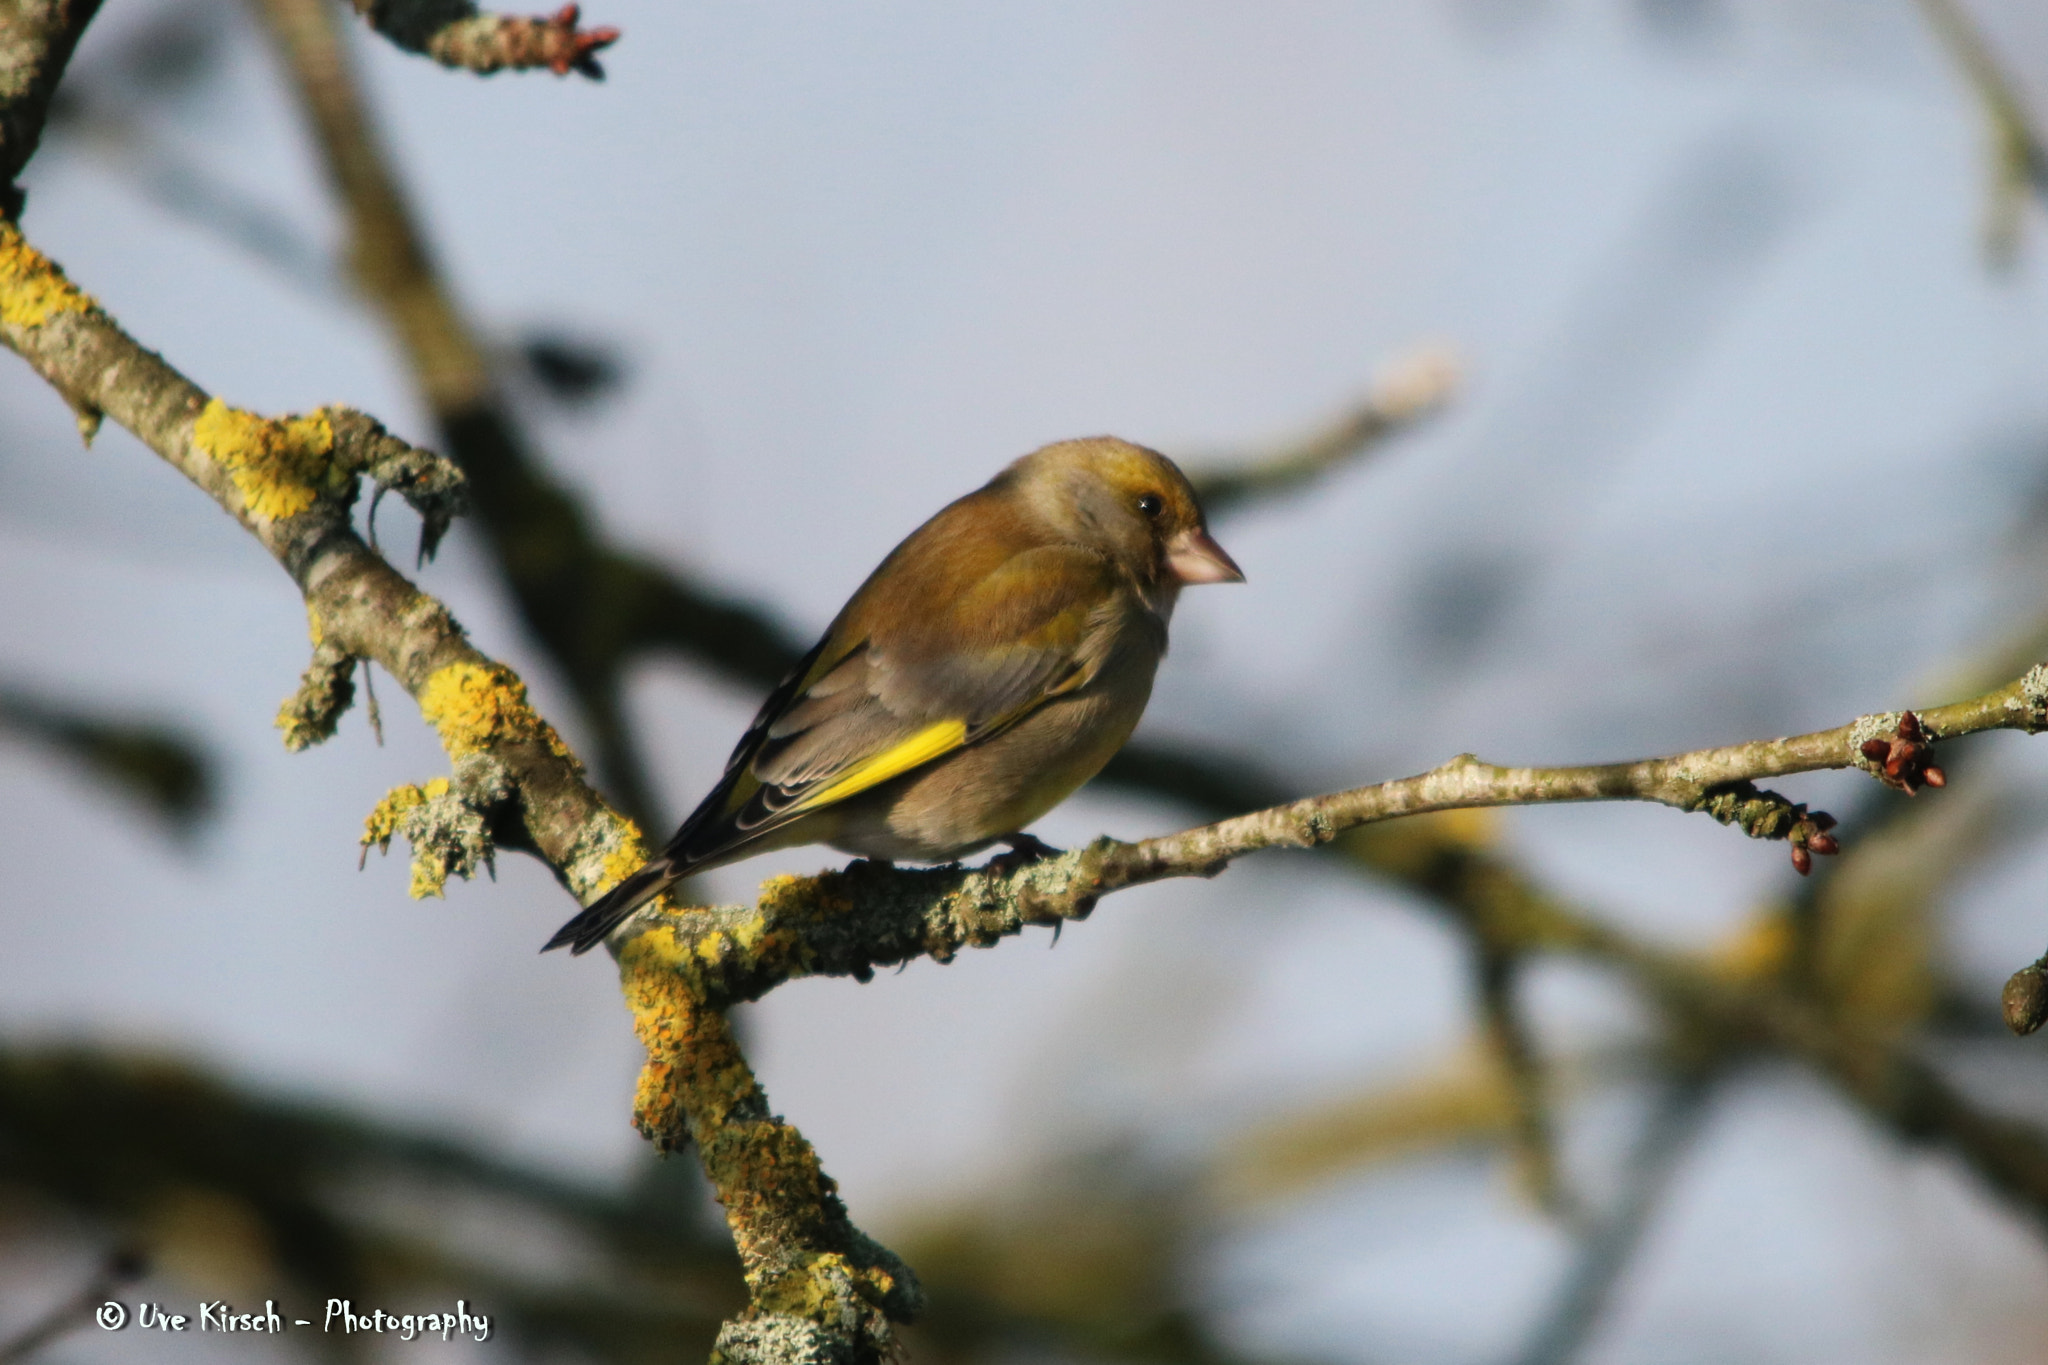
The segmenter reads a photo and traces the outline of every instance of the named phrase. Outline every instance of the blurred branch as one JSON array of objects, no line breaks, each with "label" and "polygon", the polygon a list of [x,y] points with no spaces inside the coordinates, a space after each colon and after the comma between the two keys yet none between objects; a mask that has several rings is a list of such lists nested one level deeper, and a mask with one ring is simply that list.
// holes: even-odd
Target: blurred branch
[{"label": "blurred branch", "polygon": [[2028,192],[2048,199],[2048,152],[2017,89],[1960,0],[1919,0],[1921,9],[1967,79],[1986,116],[1991,137],[1992,182],[1985,228],[1986,251],[1995,264],[2009,262],[2018,244],[2020,212]]},{"label": "blurred branch", "polygon": [[[243,1094],[181,1064],[83,1050],[0,1048],[0,1137],[9,1155],[0,1188],[26,1189],[114,1235],[148,1246],[161,1269],[213,1294],[261,1285],[314,1300],[455,1285],[536,1344],[563,1342],[607,1360],[674,1361],[679,1344],[707,1350],[720,1318],[738,1308],[731,1246],[700,1218],[699,1190],[639,1186],[606,1193],[500,1161],[461,1145],[316,1108]],[[505,1269],[459,1215],[475,1210],[477,1227],[531,1226],[561,1252],[553,1268]]]},{"label": "blurred branch", "polygon": [[1541,1320],[1516,1365],[1567,1365],[1579,1356],[1600,1321],[1680,1161],[1701,1126],[1713,1088],[1705,1078],[1684,1077],[1673,1084],[1657,1106],[1633,1153],[1623,1195],[1616,1208],[1588,1230],[1551,1310]]},{"label": "blurred branch", "polygon": [[1293,492],[1379,448],[1383,441],[1442,409],[1452,397],[1460,381],[1456,356],[1444,347],[1424,347],[1405,358],[1382,375],[1365,401],[1323,428],[1272,453],[1223,467],[1200,468],[1191,473],[1204,509],[1212,516],[1223,515],[1254,499]]},{"label": "blurred branch", "polygon": [[314,296],[330,300],[343,296],[345,289],[335,278],[330,255],[278,209],[215,175],[152,132],[144,118],[88,96],[77,96],[69,86],[52,113],[51,127],[118,174],[126,175],[148,201],[184,220],[219,234],[225,242],[273,268],[285,280]]},{"label": "blurred branch", "polygon": [[1261,1121],[1231,1139],[1211,1162],[1207,1180],[1211,1196],[1227,1206],[1290,1198],[1339,1176],[1402,1157],[1461,1145],[1512,1142],[1516,1125],[1515,1101],[1508,1095],[1500,1066],[1477,1048],[1467,1048],[1416,1076]]},{"label": "blurred branch", "polygon": [[18,218],[25,198],[15,181],[37,148],[55,90],[79,38],[99,8],[100,0],[0,0],[0,218]]},{"label": "blurred branch", "polygon": [[1555,1145],[1549,1092],[1544,1068],[1526,1017],[1515,998],[1515,979],[1523,961],[1519,954],[1483,936],[1471,948],[1482,1022],[1488,1047],[1500,1072],[1511,1108],[1511,1130],[1519,1174],[1531,1198],[1546,1212],[1569,1219],[1577,1213],[1576,1202],[1562,1182]]},{"label": "blurred branch", "polygon": [[0,684],[0,734],[12,732],[42,743],[82,766],[89,774],[139,803],[178,836],[190,835],[214,810],[217,794],[212,762],[194,740],[165,726],[94,715]]},{"label": "blurred branch", "polygon": [[94,1309],[114,1294],[120,1287],[143,1274],[144,1262],[135,1252],[123,1250],[109,1254],[84,1286],[37,1321],[12,1338],[0,1341],[0,1365],[16,1365],[30,1359],[56,1340],[89,1323]]},{"label": "blurred branch", "polygon": [[[1183,1171],[1161,1170],[1136,1143],[1072,1150],[1051,1166],[1017,1172],[1000,1192],[919,1220],[903,1237],[917,1260],[932,1267],[934,1306],[905,1338],[918,1365],[989,1365],[1012,1360],[1149,1362],[1153,1365],[1249,1365],[1261,1358],[1210,1327],[1198,1291],[1206,1228],[1199,1191]],[[1289,1353],[1289,1365],[1308,1365],[1301,1356]]]},{"label": "blurred branch", "polygon": [[357,12],[367,18],[374,29],[405,51],[427,56],[444,66],[488,75],[501,70],[547,69],[562,77],[574,71],[597,81],[605,75],[595,55],[618,40],[620,31],[612,26],[581,30],[578,4],[568,3],[551,16],[530,18],[501,15],[479,10],[470,0],[350,0]]}]

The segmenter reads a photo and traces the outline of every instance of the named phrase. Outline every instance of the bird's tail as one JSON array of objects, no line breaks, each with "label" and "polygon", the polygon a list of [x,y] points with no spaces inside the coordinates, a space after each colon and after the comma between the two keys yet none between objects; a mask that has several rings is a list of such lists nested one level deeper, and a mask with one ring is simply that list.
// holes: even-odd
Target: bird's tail
[{"label": "bird's tail", "polygon": [[542,952],[569,945],[572,955],[581,955],[600,943],[630,915],[679,880],[682,873],[669,858],[657,857],[629,876],[563,926],[543,947]]}]

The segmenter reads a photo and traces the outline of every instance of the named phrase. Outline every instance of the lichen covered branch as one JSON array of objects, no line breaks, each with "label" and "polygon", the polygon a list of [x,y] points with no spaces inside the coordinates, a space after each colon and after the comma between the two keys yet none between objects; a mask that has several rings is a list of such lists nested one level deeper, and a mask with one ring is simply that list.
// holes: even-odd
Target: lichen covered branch
[{"label": "lichen covered branch", "polygon": [[523,17],[484,12],[468,0],[351,0],[355,8],[376,30],[403,50],[428,56],[445,67],[489,74],[504,70],[546,69],[561,77],[573,71],[600,81],[604,73],[595,55],[618,40],[620,32],[616,27],[581,28],[578,4],[566,4],[551,16]]},{"label": "lichen covered branch", "polygon": [[699,981],[704,997],[724,1002],[753,999],[791,977],[819,974],[865,977],[876,968],[927,955],[944,961],[964,946],[982,946],[1031,926],[1084,918],[1103,894],[1176,877],[1214,876],[1239,857],[1270,848],[1313,848],[1370,824],[1421,814],[1488,807],[1634,799],[1710,814],[1757,837],[1804,840],[1803,847],[1830,852],[1837,846],[1813,813],[1754,787],[1754,779],[1861,765],[1888,776],[1869,754],[1873,734],[1890,734],[1923,756],[1936,740],[2003,728],[2031,733],[2048,727],[2048,664],[1974,698],[1913,713],[1867,717],[1824,731],[1621,763],[1549,768],[1507,768],[1464,754],[1424,774],[1274,806],[1135,844],[1108,839],[1013,870],[995,868],[907,870],[864,862],[811,878],[780,878],[765,884],[754,908],[688,911],[649,921],[670,945],[663,951],[674,967]]},{"label": "lichen covered branch", "polygon": [[[590,900],[638,866],[648,854],[638,830],[591,791],[574,756],[528,702],[519,678],[475,649],[442,605],[416,588],[359,538],[349,519],[362,469],[424,469],[429,465],[389,448],[375,424],[328,417],[267,418],[225,406],[129,337],[9,224],[0,223],[0,339],[55,387],[101,409],[204,490],[262,543],[299,585],[318,633],[317,650],[377,662],[413,696],[450,758],[455,777],[388,799],[373,816],[366,843],[396,832],[416,833],[415,888],[429,893],[509,840],[541,857],[578,899]],[[733,1359],[749,1333],[772,1344],[796,1329],[759,1327],[816,1310],[805,1329],[874,1361],[885,1351],[888,1315],[908,1312],[918,1299],[914,1278],[847,1223],[807,1143],[766,1114],[765,1100],[712,1002],[676,996],[669,986],[664,1020],[651,1034],[651,1069],[668,1060],[670,1111],[645,1119],[652,1132],[693,1135],[765,1299],[735,1337]],[[841,1322],[853,1321],[857,1335],[840,1338]],[[308,712],[332,712],[331,704],[308,703]]]}]

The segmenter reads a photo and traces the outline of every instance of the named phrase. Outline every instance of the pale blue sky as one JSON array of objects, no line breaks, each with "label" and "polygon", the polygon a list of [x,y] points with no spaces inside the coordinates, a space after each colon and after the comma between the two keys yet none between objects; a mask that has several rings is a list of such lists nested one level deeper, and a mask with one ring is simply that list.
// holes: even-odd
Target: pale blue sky
[{"label": "pale blue sky", "polygon": [[[1464,750],[1524,761],[1606,757],[1795,730],[1894,705],[2034,587],[2004,548],[2045,487],[2048,236],[2034,211],[2018,265],[1994,276],[1977,250],[1986,179],[1978,114],[1906,0],[1462,0],[1458,3],[605,4],[587,16],[626,29],[605,84],[459,76],[363,43],[382,116],[460,293],[501,337],[544,322],[616,339],[633,363],[625,397],[591,415],[532,414],[547,456],[617,536],[815,630],[895,539],[1016,454],[1050,439],[1109,430],[1194,460],[1312,426],[1420,341],[1454,345],[1470,377],[1458,409],[1364,468],[1217,527],[1250,583],[1185,597],[1147,731],[1253,749],[1312,789],[1406,773]],[[533,953],[570,908],[550,879],[516,859],[440,904],[407,902],[402,856],[354,872],[359,820],[387,787],[443,768],[397,688],[386,686],[386,748],[353,715],[325,749],[287,757],[269,723],[305,663],[304,617],[283,575],[206,501],[117,431],[81,453],[64,407],[17,365],[0,370],[0,675],[108,704],[144,703],[181,715],[227,758],[225,820],[187,857],[24,748],[0,745],[0,810],[14,948],[0,964],[0,1026],[189,1050],[245,1080],[343,1099],[596,1174],[638,1158],[627,1119],[637,1051],[606,964]],[[1460,958],[1426,914],[1278,858],[1207,883],[1121,895],[1047,953],[1042,936],[872,983],[800,983],[749,1014],[771,1099],[815,1140],[861,1221],[876,1225],[1136,1114],[1191,1150],[1255,1114],[1434,1065],[1468,1029]],[[1972,1327],[2043,1300],[2048,1258],[1949,1169],[1897,1154],[1801,1079],[1778,1074],[1744,1087],[1715,1118],[1620,1303],[1601,1361],[1976,1359]],[[1215,1269],[1214,1301],[1250,1339],[1358,1359],[1489,1360],[1514,1339],[1559,1266],[1560,1242],[1477,1160],[1404,1167],[1243,1231]],[[373,324],[156,207],[86,149],[54,143],[32,172],[29,232],[141,338],[231,402],[277,411],[347,401],[423,438],[419,409]],[[1782,850],[1658,810],[1523,814],[1512,836],[1554,880],[1644,930],[1705,944],[1791,878]],[[331,244],[335,225],[265,51],[239,27],[218,82],[149,116],[155,135]],[[634,687],[671,811],[695,801],[757,700],[663,664]],[[459,531],[423,582],[563,720],[568,714]],[[2039,881],[1992,877],[1958,938],[1982,988],[2040,949]],[[1598,984],[1561,972],[1538,991],[1553,1044],[1629,1027],[1631,1007]],[[1052,841],[1170,829],[1180,813],[1083,796],[1040,827]],[[2048,28],[2017,2],[1983,7],[2025,71],[2048,75]],[[109,12],[79,60],[103,60],[147,8]],[[1935,1262],[1973,1267],[1975,1307],[1926,1287]],[[819,866],[812,850],[722,873],[731,897],[773,868]],[[1584,1117],[1588,1153],[1627,1129],[1626,1111]]]}]

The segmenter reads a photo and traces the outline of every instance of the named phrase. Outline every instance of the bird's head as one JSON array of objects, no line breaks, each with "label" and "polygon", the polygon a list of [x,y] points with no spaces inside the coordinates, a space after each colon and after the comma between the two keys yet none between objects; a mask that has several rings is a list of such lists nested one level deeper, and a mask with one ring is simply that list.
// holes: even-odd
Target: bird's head
[{"label": "bird's head", "polygon": [[1102,553],[1124,567],[1142,585],[1174,592],[1182,585],[1243,581],[1244,575],[1232,559],[1209,535],[1196,492],[1173,461],[1156,452],[1109,436],[1057,442],[1019,459],[1001,477],[1013,481],[1018,494],[1063,539]]}]

